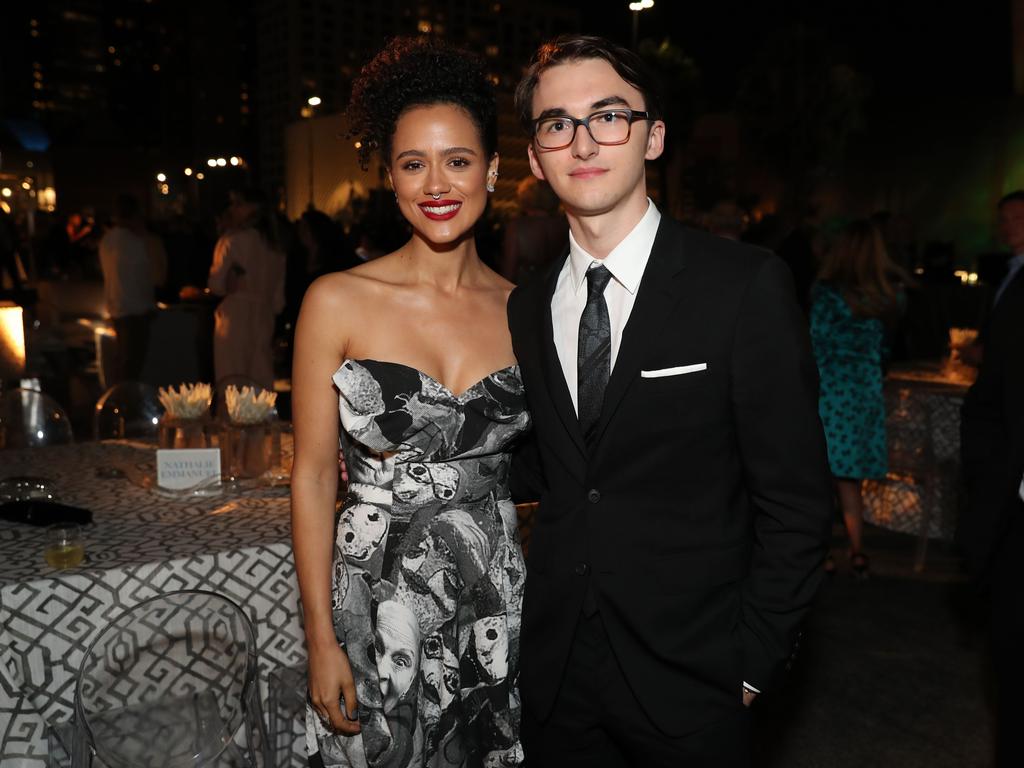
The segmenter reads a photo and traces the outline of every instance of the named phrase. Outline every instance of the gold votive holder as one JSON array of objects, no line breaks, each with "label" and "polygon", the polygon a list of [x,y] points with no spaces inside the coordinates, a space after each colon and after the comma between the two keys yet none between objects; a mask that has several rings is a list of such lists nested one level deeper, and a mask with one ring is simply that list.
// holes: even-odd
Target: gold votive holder
[{"label": "gold votive holder", "polygon": [[208,430],[209,422],[208,418],[177,418],[165,416],[160,421],[158,437],[159,447],[163,449],[186,449],[211,447],[211,437]]}]

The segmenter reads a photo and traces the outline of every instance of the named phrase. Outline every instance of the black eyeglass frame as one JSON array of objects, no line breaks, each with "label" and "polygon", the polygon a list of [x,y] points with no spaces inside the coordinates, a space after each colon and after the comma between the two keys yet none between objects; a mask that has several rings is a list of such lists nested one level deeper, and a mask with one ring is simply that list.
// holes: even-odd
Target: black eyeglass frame
[{"label": "black eyeglass frame", "polygon": [[[567,115],[552,115],[538,118],[533,121],[532,137],[537,143],[538,148],[546,151],[563,149],[569,146],[574,142],[577,131],[580,126],[584,126],[587,130],[590,137],[594,142],[602,146],[618,146],[626,143],[630,140],[633,123],[644,120],[655,120],[648,111],[635,110],[630,108],[621,107],[619,108],[610,108],[596,111],[582,119]],[[595,138],[590,127],[590,121],[595,118],[610,113],[628,113],[628,126],[625,138],[619,141],[611,142],[601,141]],[[538,137],[538,129],[541,123],[550,120],[564,120],[571,121],[573,125],[573,130],[567,142],[557,147],[542,146]]]}]

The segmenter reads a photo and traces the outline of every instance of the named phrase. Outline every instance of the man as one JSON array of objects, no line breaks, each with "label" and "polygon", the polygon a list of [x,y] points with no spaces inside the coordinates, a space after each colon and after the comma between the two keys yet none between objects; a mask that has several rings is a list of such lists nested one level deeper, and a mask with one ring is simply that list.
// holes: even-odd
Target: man
[{"label": "man", "polygon": [[991,325],[996,309],[1011,283],[1024,272],[1024,204],[1024,190],[1016,190],[1002,197],[997,205],[999,240],[1010,249],[1011,256],[1006,263],[1006,273],[996,287],[991,308],[975,342],[969,346],[960,350],[960,358],[971,365],[980,366],[984,356],[985,343],[989,335]]},{"label": "man", "polygon": [[147,234],[136,198],[130,195],[120,195],[115,202],[114,225],[104,235],[99,245],[100,263],[103,276],[106,305],[117,337],[114,383],[126,380],[139,380],[147,351],[152,313],[155,309],[154,290],[160,268],[154,261],[155,250],[147,247]]},{"label": "man", "polygon": [[991,594],[991,637],[996,687],[996,753],[998,766],[1024,766],[1024,742],[1019,738],[1015,704],[1024,681],[1024,663],[1020,650],[1024,645],[1024,583],[1018,563],[1024,547],[1024,357],[1024,190],[1006,195],[999,203],[1000,227],[1004,240],[1016,253],[1009,263],[1009,273],[997,290],[994,306],[988,323],[982,363],[977,380],[966,397],[962,411],[962,459],[970,498],[967,512],[960,520],[958,535],[970,571]]},{"label": "man", "polygon": [[650,78],[635,55],[597,37],[562,37],[540,48],[517,91],[517,108],[532,137],[528,155],[534,175],[549,182],[569,216],[569,252],[546,275],[511,294],[509,322],[535,425],[537,464],[522,457],[513,465],[517,490],[533,482],[542,493],[531,534],[521,647],[524,746],[530,766],[741,766],[749,761],[749,726],[744,705],[772,685],[794,649],[800,621],[818,586],[831,512],[831,490],[817,403],[817,373],[787,267],[767,252],[690,230],[660,214],[646,196],[645,162],[661,155],[665,134]]},{"label": "man", "polygon": [[1024,190],[1016,190],[1002,197],[997,205],[999,234],[1001,240],[1010,249],[1011,255],[1007,263],[1007,273],[997,288],[992,303],[997,306],[1011,284],[1021,275],[1024,268]]}]

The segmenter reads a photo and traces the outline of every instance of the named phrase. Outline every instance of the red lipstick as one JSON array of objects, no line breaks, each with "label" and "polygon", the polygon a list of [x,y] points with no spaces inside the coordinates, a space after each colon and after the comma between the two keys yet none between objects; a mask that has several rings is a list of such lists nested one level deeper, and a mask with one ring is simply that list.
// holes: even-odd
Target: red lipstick
[{"label": "red lipstick", "polygon": [[462,205],[461,201],[448,199],[432,200],[417,204],[426,217],[432,220],[439,221],[445,221],[450,219],[457,215]]}]

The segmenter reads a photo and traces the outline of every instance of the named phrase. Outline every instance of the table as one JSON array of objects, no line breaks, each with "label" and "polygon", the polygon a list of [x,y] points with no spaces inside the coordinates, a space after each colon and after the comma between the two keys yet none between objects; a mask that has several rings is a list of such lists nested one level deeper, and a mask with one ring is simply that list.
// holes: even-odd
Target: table
[{"label": "table", "polygon": [[918,545],[915,567],[923,570],[929,539],[952,540],[962,495],[960,476],[960,411],[964,396],[974,377],[973,369],[941,363],[913,363],[896,367],[888,373],[884,386],[889,464],[889,471],[885,479],[864,481],[865,520],[888,529],[918,535]]},{"label": "table", "polygon": [[[302,664],[306,658],[290,539],[289,496],[288,488],[263,488],[217,497],[168,500],[123,478],[99,478],[96,469],[116,466],[145,471],[153,460],[153,446],[121,440],[0,453],[0,477],[35,474],[52,480],[58,500],[93,510],[94,524],[85,528],[86,564],[80,568],[56,572],[43,561],[44,530],[0,521],[0,763],[5,768],[43,768],[46,764],[46,732],[48,725],[68,720],[73,713],[74,677],[85,650],[99,628],[126,608],[154,594],[183,589],[208,589],[229,597],[247,610],[256,630],[262,681],[274,668]],[[286,435],[281,448],[290,455],[291,437]]]}]

